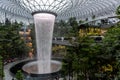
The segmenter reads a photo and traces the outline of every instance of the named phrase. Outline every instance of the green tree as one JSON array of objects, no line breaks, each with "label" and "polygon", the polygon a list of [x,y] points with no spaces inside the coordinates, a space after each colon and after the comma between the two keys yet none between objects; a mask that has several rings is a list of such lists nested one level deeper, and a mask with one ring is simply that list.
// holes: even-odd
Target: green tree
[{"label": "green tree", "polygon": [[94,15],[92,15],[92,19],[95,19],[96,16]]},{"label": "green tree", "polygon": [[69,31],[69,27],[67,23],[68,22],[66,22],[62,20],[60,20],[60,21],[55,23],[54,31],[54,35],[53,33],[54,37],[59,37],[63,36],[64,37],[68,36]]},{"label": "green tree", "polygon": [[120,68],[120,64],[119,60],[120,60],[119,58],[120,54],[120,35],[119,37],[120,31],[120,26],[115,27],[109,28],[105,36],[105,38],[103,42],[104,45],[101,47],[103,47],[103,51],[104,55],[101,57],[106,60],[106,63],[104,65],[110,64],[112,66],[113,70],[112,71],[108,73],[109,72],[104,72],[108,78],[109,75],[116,76],[120,75],[119,74]]},{"label": "green tree", "polygon": [[[120,5],[119,5],[116,10],[116,14],[119,15],[120,15]],[[120,17],[120,16],[118,17],[119,19]]]},{"label": "green tree", "polygon": [[5,24],[6,26],[10,26],[11,24],[10,20],[7,18],[5,20]]},{"label": "green tree", "polygon": [[19,80],[24,80],[24,76],[21,71],[22,70],[18,70],[15,76],[16,79]]},{"label": "green tree", "polygon": [[0,58],[0,80],[3,80],[4,75],[3,68],[3,59],[1,55]]},{"label": "green tree", "polygon": [[118,24],[111,28],[109,28],[104,37],[105,37],[101,43],[95,43],[93,39],[92,39],[88,36],[80,37],[77,38],[76,42],[72,42],[73,44],[73,46],[71,46],[67,47],[67,55],[65,57],[66,60],[63,63],[63,69],[62,69],[64,74],[67,75],[73,76],[77,78],[77,80],[83,79],[81,80],[87,80],[89,77],[89,80],[96,80],[100,79],[105,80],[110,80],[111,77],[113,79],[120,74],[119,72],[120,70],[120,38],[119,33],[120,35],[120,26],[119,22]]},{"label": "green tree", "polygon": [[84,23],[84,21],[82,20],[80,20],[79,23],[80,24]]},{"label": "green tree", "polygon": [[86,18],[85,21],[88,21],[88,18]]},{"label": "green tree", "polygon": [[10,25],[5,25],[7,24],[0,26],[0,38],[1,36],[0,43],[0,52],[1,56],[5,59],[16,57],[22,57],[23,54],[25,56],[26,53],[28,53],[29,49],[25,44],[26,43],[22,40],[21,39],[19,34],[20,26],[16,21],[15,23],[14,23]]},{"label": "green tree", "polygon": [[32,48],[34,49],[33,52],[34,56],[36,56],[36,50],[37,52],[36,48],[36,44],[35,33],[35,29],[34,24],[30,24],[29,27],[31,28],[31,32],[30,35],[32,39]]},{"label": "green tree", "polygon": [[71,17],[68,21],[68,23],[70,27],[70,31],[69,36],[72,37],[77,37],[78,35],[79,30],[78,27],[78,23],[75,17]]},{"label": "green tree", "polygon": [[[97,69],[97,64],[98,60],[97,55],[101,53],[99,53],[100,44],[98,44],[96,45],[93,40],[94,39],[90,39],[89,37],[83,37],[79,39],[77,44],[74,44],[74,46],[68,47],[67,51],[68,53],[66,57],[64,58],[67,60],[64,64],[63,62],[63,73],[65,69],[66,70],[65,74],[69,74],[70,76],[74,76],[78,79],[76,80],[84,79],[82,80],[86,80],[91,77],[92,77],[92,78],[96,76],[94,75]],[[70,67],[69,71],[68,68],[68,67]]]}]

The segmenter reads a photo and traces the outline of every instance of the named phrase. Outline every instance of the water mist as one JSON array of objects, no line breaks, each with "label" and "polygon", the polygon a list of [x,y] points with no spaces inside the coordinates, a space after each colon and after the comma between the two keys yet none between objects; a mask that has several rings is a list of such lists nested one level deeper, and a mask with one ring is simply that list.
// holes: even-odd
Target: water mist
[{"label": "water mist", "polygon": [[51,61],[50,63],[51,59],[51,54],[52,40],[53,32],[55,17],[53,14],[43,13],[39,13],[32,15],[34,16],[35,28],[36,36],[37,54],[38,69],[38,73],[50,73],[51,71]]}]

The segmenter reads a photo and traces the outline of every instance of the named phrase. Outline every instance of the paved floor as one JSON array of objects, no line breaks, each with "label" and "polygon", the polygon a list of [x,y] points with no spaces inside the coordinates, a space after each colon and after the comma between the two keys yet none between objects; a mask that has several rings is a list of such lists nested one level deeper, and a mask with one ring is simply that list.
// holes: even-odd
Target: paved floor
[{"label": "paved floor", "polygon": [[12,76],[10,74],[9,70],[11,66],[15,64],[15,62],[11,63],[8,63],[8,64],[4,66],[4,73],[5,75],[4,80],[12,80]]},{"label": "paved floor", "polygon": [[11,63],[6,64],[4,67],[4,73],[5,75],[4,80],[12,80],[13,77],[10,75],[10,70],[9,72],[10,67],[11,67],[16,64],[22,61],[29,60],[27,59],[23,60],[19,60]]}]

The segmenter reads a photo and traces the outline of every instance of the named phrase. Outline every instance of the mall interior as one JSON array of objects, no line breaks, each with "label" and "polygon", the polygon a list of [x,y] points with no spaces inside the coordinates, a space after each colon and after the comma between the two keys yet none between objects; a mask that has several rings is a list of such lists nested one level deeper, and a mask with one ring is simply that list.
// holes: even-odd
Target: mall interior
[{"label": "mall interior", "polygon": [[120,0],[0,0],[0,80],[120,80]]}]

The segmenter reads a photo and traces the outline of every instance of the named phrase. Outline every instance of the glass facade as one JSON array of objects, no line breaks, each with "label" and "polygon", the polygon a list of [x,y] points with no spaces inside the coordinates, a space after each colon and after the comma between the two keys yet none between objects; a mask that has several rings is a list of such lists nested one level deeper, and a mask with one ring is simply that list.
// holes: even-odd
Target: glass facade
[{"label": "glass facade", "polygon": [[[4,22],[4,19],[7,17],[8,18],[12,21],[14,21],[14,20],[26,22],[31,21],[32,23],[33,19],[33,16],[32,18],[31,12],[31,8],[34,8],[37,10],[39,9],[40,10],[48,10],[48,9],[54,12],[58,13],[57,20],[66,20],[71,17],[75,17],[79,20],[81,19],[85,20],[87,17],[90,21],[92,19],[90,18],[94,15],[97,17],[95,18],[100,18],[101,16],[104,17],[109,16],[113,16],[115,15],[115,11],[119,4],[120,4],[120,0],[70,0],[72,1],[68,0],[63,0],[65,1],[59,0],[54,0],[54,3],[53,0],[41,0],[43,1],[39,0],[30,0],[32,1],[27,0],[30,4],[27,5],[30,7],[32,7],[28,10],[27,11],[25,6],[28,4],[26,4],[25,0],[0,0],[0,14],[1,14],[0,18],[1,18],[0,22]],[[30,5],[34,3],[37,7],[33,7],[34,6]],[[41,1],[39,5],[38,2],[40,1]],[[22,2],[22,7],[21,5]],[[59,6],[59,10],[58,8]]]}]

